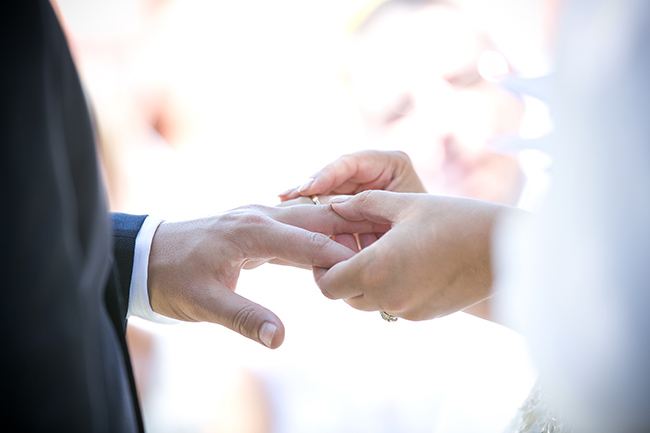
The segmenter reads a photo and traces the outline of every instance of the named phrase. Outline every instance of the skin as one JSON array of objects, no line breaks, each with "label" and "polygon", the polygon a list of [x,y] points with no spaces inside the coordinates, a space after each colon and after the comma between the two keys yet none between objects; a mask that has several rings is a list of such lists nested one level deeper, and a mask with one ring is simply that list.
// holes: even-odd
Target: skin
[{"label": "skin", "polygon": [[412,320],[422,320],[445,316],[489,298],[492,281],[490,254],[490,235],[495,220],[504,210],[504,206],[476,200],[435,196],[424,194],[393,193],[384,191],[365,191],[353,197],[334,197],[331,202],[332,208],[343,217],[352,221],[368,221],[391,228],[385,232],[376,233],[377,240],[366,244],[359,254],[328,269],[314,269],[315,279],[325,295],[334,299],[343,299],[354,308],[365,311],[382,310],[396,316]]},{"label": "skin", "polygon": [[413,192],[424,193],[426,190],[414,169],[409,157],[402,151],[387,151],[366,150],[343,156],[331,163],[315,174],[300,187],[290,189],[279,195],[282,202],[304,196],[316,195],[355,194],[365,190],[377,189],[398,192]]},{"label": "skin", "polygon": [[[361,252],[346,262],[342,262],[329,269],[315,269],[316,282],[327,297],[344,300],[350,305],[361,310],[383,310],[393,315],[412,320],[420,320],[443,316],[461,310],[490,320],[489,301],[493,277],[490,255],[491,249],[491,235],[495,221],[505,212],[519,212],[506,206],[478,200],[424,194],[424,189],[408,157],[403,152],[384,152],[371,150],[346,155],[323,168],[302,186],[287,191],[279,196],[285,205],[307,200],[293,197],[319,195],[322,203],[329,199],[328,194],[357,194],[353,197],[333,197],[330,202],[332,209],[348,220],[359,222],[371,222],[378,230],[373,233],[359,233]],[[349,235],[336,235],[336,241],[356,250],[356,241],[351,240]]]},{"label": "skin", "polygon": [[164,223],[159,226],[153,239],[148,268],[148,290],[152,309],[159,314],[185,321],[204,321],[220,324],[271,348],[278,348],[284,340],[284,327],[280,319],[271,311],[235,293],[236,286],[241,269],[250,269],[267,262],[310,268],[314,266],[325,269],[352,257],[355,252],[329,238],[338,233],[351,233],[376,230],[368,221],[351,222],[338,215],[328,205],[312,206],[295,206],[279,208],[252,205],[232,210],[215,216],[189,221]]}]

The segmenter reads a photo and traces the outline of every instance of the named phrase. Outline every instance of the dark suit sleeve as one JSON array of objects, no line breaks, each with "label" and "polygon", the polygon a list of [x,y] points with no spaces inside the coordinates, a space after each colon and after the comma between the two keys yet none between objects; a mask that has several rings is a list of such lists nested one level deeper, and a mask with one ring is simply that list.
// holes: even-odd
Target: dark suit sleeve
[{"label": "dark suit sleeve", "polygon": [[126,323],[126,317],[128,306],[131,278],[132,274],[135,248],[135,241],[138,233],[147,215],[131,215],[119,213],[110,213],[112,225],[113,235],[113,277],[115,284],[109,284],[106,291],[106,300],[109,310],[115,313],[111,315],[122,319],[122,329]]},{"label": "dark suit sleeve", "polygon": [[[3,352],[0,358],[0,430],[28,432],[56,431],[102,433],[143,431],[122,329],[116,332],[115,325],[124,319],[126,302],[119,308],[119,273],[130,279],[130,265],[120,270],[112,256],[110,229],[98,167],[92,127],[82,89],[63,34],[48,0],[17,1],[0,3],[0,51],[3,61],[0,71],[0,208],[0,330],[0,346]],[[140,223],[121,224],[121,232],[129,227],[136,231]],[[112,303],[112,312],[104,298]]]}]

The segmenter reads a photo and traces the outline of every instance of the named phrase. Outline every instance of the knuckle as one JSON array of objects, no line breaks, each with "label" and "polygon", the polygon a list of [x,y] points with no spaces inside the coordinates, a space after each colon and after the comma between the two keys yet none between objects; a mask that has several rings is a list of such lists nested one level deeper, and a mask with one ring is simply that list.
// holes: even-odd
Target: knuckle
[{"label": "knuckle", "polygon": [[355,195],[355,199],[360,202],[362,203],[366,202],[373,191],[374,190],[365,190]]},{"label": "knuckle", "polygon": [[239,309],[233,317],[232,320],[232,329],[242,335],[255,339],[255,333],[254,331],[258,316],[256,308],[251,305],[246,305]]},{"label": "knuckle", "polygon": [[330,240],[326,235],[316,232],[311,232],[307,234],[309,243],[312,247],[312,251],[311,256],[312,262],[324,252],[327,248],[329,246]]},{"label": "knuckle", "polygon": [[235,209],[227,212],[221,216],[214,226],[214,231],[220,240],[227,242],[241,252],[245,256],[258,249],[259,244],[259,240],[268,230],[273,221],[269,216],[264,213],[262,206],[252,205]]},{"label": "knuckle", "polygon": [[361,192],[354,197],[354,199],[358,201],[359,205],[363,207],[368,205],[375,200],[377,196],[380,192],[376,190],[366,190]]},{"label": "knuckle", "polygon": [[243,223],[254,224],[262,223],[268,220],[267,212],[265,207],[260,205],[246,205],[248,206],[241,207],[237,209],[239,218]]},{"label": "knuckle", "polygon": [[407,165],[411,165],[412,164],[411,160],[409,156],[406,152],[399,150],[395,150],[397,151],[393,151],[393,153],[397,159],[401,160],[401,161]]},{"label": "knuckle", "polygon": [[343,154],[339,159],[340,163],[344,166],[347,171],[351,171],[354,167],[356,163],[357,155],[353,154]]},{"label": "knuckle", "polygon": [[236,208],[219,215],[219,218],[214,221],[214,228],[218,230],[226,226],[230,227],[232,229],[241,228],[239,227],[247,228],[265,223],[269,218],[267,215],[266,209],[260,205],[249,205],[237,208]]},{"label": "knuckle", "polygon": [[238,232],[239,235],[245,235],[254,234],[261,230],[266,230],[271,223],[272,223],[271,218],[258,208],[258,205],[252,205],[241,209],[236,216],[236,223],[233,228]]}]

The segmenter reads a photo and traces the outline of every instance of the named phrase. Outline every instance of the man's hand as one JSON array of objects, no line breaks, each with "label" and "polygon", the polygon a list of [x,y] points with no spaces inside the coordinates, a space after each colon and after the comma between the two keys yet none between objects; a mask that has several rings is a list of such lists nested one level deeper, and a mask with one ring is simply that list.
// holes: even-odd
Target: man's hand
[{"label": "man's hand", "polygon": [[[351,221],[365,221],[374,223],[375,234],[369,234],[359,254],[328,269],[313,268],[317,283],[326,296],[333,299],[343,299],[353,307],[362,310],[383,310],[392,315],[412,320],[420,320],[440,317],[465,308],[489,297],[492,281],[490,242],[493,225],[498,215],[508,209],[504,206],[475,200],[418,194],[400,194],[381,191],[365,191],[353,197],[332,198],[331,206],[338,214]],[[377,229],[383,226],[392,228],[382,231]]]},{"label": "man's hand", "polygon": [[328,206],[316,206],[312,204],[282,208],[251,206],[240,208],[215,216],[191,221],[163,223],[158,228],[153,240],[148,269],[148,289],[152,310],[166,316],[186,321],[206,321],[220,324],[271,348],[278,348],[284,340],[284,326],[274,313],[235,293],[240,270],[270,262],[326,269],[353,256],[354,251],[331,240],[330,236],[340,233],[350,233],[373,230],[368,222],[352,223],[339,216]]},{"label": "man's hand", "polygon": [[303,185],[280,194],[281,202],[297,198],[301,196],[324,195],[354,194],[367,190],[384,190],[398,192],[404,192],[421,193],[426,191],[421,181],[415,171],[408,156],[402,151],[386,151],[366,150],[343,156],[331,163],[317,173]]}]

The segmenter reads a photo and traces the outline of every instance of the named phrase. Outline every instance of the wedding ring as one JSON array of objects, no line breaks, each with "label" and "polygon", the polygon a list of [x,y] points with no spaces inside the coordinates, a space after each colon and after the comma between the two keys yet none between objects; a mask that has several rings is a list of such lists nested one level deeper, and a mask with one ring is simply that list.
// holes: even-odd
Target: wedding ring
[{"label": "wedding ring", "polygon": [[384,311],[380,311],[380,314],[383,319],[389,322],[393,322],[397,321],[398,317],[394,316],[389,314]]},{"label": "wedding ring", "polygon": [[312,202],[317,205],[321,205],[321,203],[318,196],[316,195],[312,195],[311,198]]}]

